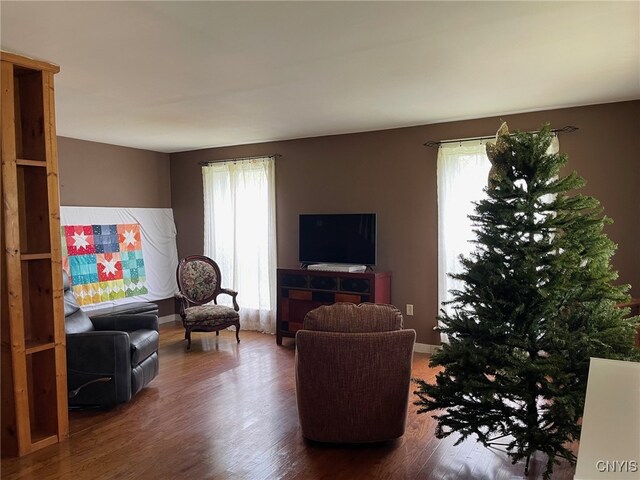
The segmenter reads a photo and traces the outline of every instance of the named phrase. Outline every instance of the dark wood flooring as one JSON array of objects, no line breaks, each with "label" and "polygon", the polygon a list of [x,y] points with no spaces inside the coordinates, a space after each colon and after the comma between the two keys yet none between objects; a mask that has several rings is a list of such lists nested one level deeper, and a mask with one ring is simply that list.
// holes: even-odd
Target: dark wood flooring
[{"label": "dark wood flooring", "polygon": [[[486,449],[472,439],[454,447],[455,438],[439,440],[434,437],[434,422],[429,415],[416,413],[416,406],[410,405],[405,436],[388,444],[365,447],[326,446],[308,443],[302,437],[297,418],[294,373],[294,343],[286,338],[282,347],[276,346],[275,337],[242,330],[240,344],[236,344],[233,331],[193,334],[192,351],[186,352],[183,329],[179,324],[161,325],[160,375],[129,403],[106,411],[70,411],[70,439],[20,459],[2,459],[2,479],[246,479],[488,479],[540,478],[545,461],[542,454],[533,459],[529,477],[524,477],[524,464],[512,465],[504,453]],[[428,354],[414,354],[414,376],[429,379],[436,374],[428,366]],[[565,463],[556,468],[554,479],[573,479],[574,468]]]}]

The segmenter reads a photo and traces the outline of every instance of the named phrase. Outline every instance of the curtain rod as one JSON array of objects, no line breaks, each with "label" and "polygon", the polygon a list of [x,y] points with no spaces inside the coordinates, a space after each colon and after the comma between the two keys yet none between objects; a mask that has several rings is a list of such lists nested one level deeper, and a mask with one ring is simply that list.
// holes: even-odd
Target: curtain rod
[{"label": "curtain rod", "polygon": [[[495,134],[490,136],[485,136],[475,137],[456,139],[437,141],[429,141],[423,144],[424,146],[429,147],[439,147],[440,145],[465,141],[482,140],[495,139]],[[574,132],[580,128],[578,127],[569,125],[561,128],[555,129],[551,129],[551,132],[556,134],[563,133],[570,133]],[[530,133],[539,133],[539,131],[527,132]],[[513,136],[513,133],[509,134]]]},{"label": "curtain rod", "polygon": [[199,166],[205,166],[218,163],[227,162],[232,162],[250,160],[258,159],[263,158],[278,158],[283,156],[280,154],[276,153],[274,154],[264,155],[260,155],[244,157],[240,157],[224,159],[215,160],[198,162]]}]

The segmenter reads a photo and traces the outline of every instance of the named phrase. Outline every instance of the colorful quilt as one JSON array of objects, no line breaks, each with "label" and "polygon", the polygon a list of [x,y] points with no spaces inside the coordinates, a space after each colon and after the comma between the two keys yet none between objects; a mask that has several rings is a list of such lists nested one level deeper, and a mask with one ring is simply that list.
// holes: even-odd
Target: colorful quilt
[{"label": "colorful quilt", "polygon": [[147,293],[144,262],[142,251],[142,243],[139,224],[110,224],[108,225],[66,225],[62,227],[62,255],[63,267],[70,276],[72,288],[80,305],[86,305],[140,295]]}]

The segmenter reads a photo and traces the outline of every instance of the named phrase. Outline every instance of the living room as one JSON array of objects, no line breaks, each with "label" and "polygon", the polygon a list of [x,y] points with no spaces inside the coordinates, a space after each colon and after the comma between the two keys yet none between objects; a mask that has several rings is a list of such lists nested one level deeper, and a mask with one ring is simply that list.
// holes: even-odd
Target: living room
[{"label": "living room", "polygon": [[[261,117],[256,112],[255,123],[249,125],[244,141],[230,134],[236,126],[234,115],[229,116],[230,127],[226,127],[224,118],[214,122],[210,118],[194,116],[195,122],[183,125],[185,113],[178,112],[175,118],[152,117],[141,128],[150,132],[150,137],[138,139],[116,138],[112,132],[101,133],[110,129],[121,132],[130,126],[106,115],[100,122],[79,119],[94,133],[78,134],[64,121],[71,118],[65,112],[66,106],[60,97],[56,98],[58,141],[58,160],[60,175],[60,205],[67,206],[145,208],[170,208],[173,212],[177,232],[176,241],[178,258],[204,253],[204,213],[201,162],[277,154],[275,173],[276,196],[277,264],[278,268],[298,268],[298,222],[300,213],[337,213],[376,212],[378,250],[375,270],[393,272],[391,300],[404,314],[405,328],[416,329],[416,360],[416,376],[427,376],[435,374],[427,369],[428,353],[440,344],[440,334],[436,330],[438,309],[438,248],[437,163],[438,149],[426,147],[424,142],[469,138],[494,135],[501,123],[506,120],[511,130],[534,131],[547,123],[556,128],[572,125],[579,127],[576,132],[559,135],[560,151],[568,155],[569,161],[565,173],[575,170],[588,181],[582,192],[600,199],[606,214],[615,221],[606,227],[606,233],[618,247],[612,262],[619,275],[618,283],[631,285],[630,296],[640,298],[640,257],[637,253],[637,240],[640,236],[639,210],[640,206],[640,192],[637,188],[640,174],[637,164],[637,153],[640,147],[638,124],[640,109],[637,60],[638,46],[630,42],[626,51],[595,48],[594,43],[605,42],[605,32],[598,30],[595,40],[587,47],[570,43],[570,33],[555,39],[567,41],[565,45],[558,43],[554,47],[576,57],[585,56],[593,70],[575,67],[562,71],[570,80],[560,86],[561,75],[549,78],[542,76],[525,86],[504,83],[503,77],[509,69],[501,68],[500,42],[511,43],[508,39],[496,37],[480,42],[472,54],[474,67],[479,62],[487,65],[487,72],[482,77],[485,94],[469,96],[445,84],[434,84],[430,89],[442,91],[436,97],[448,97],[456,108],[436,119],[430,121],[428,101],[434,101],[433,109],[439,105],[434,97],[408,97],[396,92],[399,104],[404,104],[409,119],[389,120],[386,125],[365,122],[377,111],[382,118],[387,108],[385,103],[378,104],[361,119],[363,126],[321,126],[313,132],[295,128],[297,121],[291,121],[288,135],[277,130],[286,118],[289,106],[284,102]],[[128,428],[121,418],[145,417],[147,408],[153,411],[149,424],[135,423],[137,428],[159,429],[153,436],[158,443],[177,437],[182,445],[175,445],[175,458],[188,457],[194,463],[213,464],[218,457],[230,456],[239,458],[227,472],[214,465],[210,471],[201,465],[192,470],[184,466],[183,474],[220,478],[294,478],[306,478],[304,469],[320,465],[317,475],[341,476],[338,466],[350,473],[352,477],[377,476],[387,478],[431,478],[426,467],[437,458],[416,453],[424,448],[435,448],[437,440],[423,430],[434,429],[429,415],[418,416],[411,406],[408,433],[400,446],[420,457],[419,466],[406,459],[398,460],[397,452],[386,448],[361,451],[349,450],[336,452],[330,449],[317,449],[310,454],[298,431],[295,402],[295,390],[292,367],[295,347],[292,341],[286,341],[282,348],[276,347],[275,339],[270,335],[265,342],[258,333],[241,332],[242,342],[238,347],[231,332],[222,332],[220,339],[210,334],[200,334],[194,338],[193,352],[186,354],[181,327],[176,327],[163,338],[163,329],[172,328],[171,324],[162,324],[161,329],[161,375],[131,403],[116,410],[97,414],[82,412],[72,420],[71,439],[82,437],[87,441],[98,441],[88,435],[91,429],[101,430],[109,438],[126,446],[130,440],[115,436],[115,430]],[[267,389],[266,383],[255,377],[261,372],[273,379],[277,389],[266,391],[266,400],[260,400],[249,409],[256,416],[262,409],[271,408],[274,401],[283,403],[275,410],[280,416],[267,416],[267,425],[257,426],[261,419],[239,414],[240,424],[225,420],[217,411],[215,420],[207,419],[212,435],[197,441],[194,449],[190,452],[188,430],[193,428],[199,436],[203,432],[194,424],[205,419],[206,412],[196,405],[199,401],[197,395],[208,395],[202,388],[188,387],[162,379],[166,375],[184,376],[196,382],[202,381],[206,373],[218,378],[212,382],[232,382],[234,373],[242,372],[261,389]],[[39,474],[43,473],[42,464],[55,461],[60,477],[71,474],[83,478],[82,466],[74,463],[72,457],[77,454],[88,464],[93,464],[87,476],[109,478],[119,475],[142,479],[152,475],[155,461],[160,459],[152,453],[158,444],[143,445],[145,466],[130,466],[136,461],[130,457],[138,454],[116,449],[104,454],[114,462],[110,473],[101,473],[89,457],[98,458],[103,454],[92,452],[88,444],[63,443],[46,456],[39,452],[33,456]],[[54,7],[45,7],[37,3],[24,7],[18,2],[3,2],[2,49],[61,64],[61,73],[56,78],[56,92],[65,91],[65,74],[81,79],[91,65],[75,65],[63,62],[67,51],[56,51],[57,42],[30,39],[13,34],[6,22],[27,21],[27,13],[41,12],[35,17],[42,29],[47,12],[51,18]],[[625,19],[638,19],[637,3],[596,2],[588,7],[583,4],[555,12],[551,6],[531,5],[533,18],[538,21],[563,14],[577,15],[581,8],[592,9],[586,15],[593,23],[613,25],[609,34],[615,43],[614,31],[627,32]],[[97,53],[92,55],[92,62],[112,64],[115,84],[121,76],[128,77],[144,55],[122,55],[122,50],[104,51],[99,49],[100,37],[90,43],[90,27],[79,18],[75,19],[83,28],[78,27],[78,35],[85,35],[72,42],[83,45],[81,50],[95,48]],[[203,143],[184,144],[166,145],[164,130],[153,131],[154,124],[164,122],[163,128],[173,125],[188,138],[189,128],[198,132],[202,124],[210,124],[209,139]],[[469,455],[488,466],[497,464],[492,455],[476,450],[473,442],[468,441],[460,451],[453,447],[439,450],[438,465],[459,465],[460,456]],[[350,106],[344,107],[337,101],[334,105],[330,98],[325,98],[326,108],[318,111],[318,117],[326,123],[333,117],[337,125],[350,116]],[[3,479],[5,468],[10,472],[6,478],[29,478],[29,460],[9,465],[3,458]],[[105,97],[120,106],[119,91],[93,92],[88,85],[86,95],[96,95],[92,109],[104,108]],[[500,97],[509,93],[514,97],[526,98],[546,94],[551,98],[533,103],[527,100],[512,107],[505,106],[490,108],[492,104],[502,105]],[[229,418],[235,416],[234,411],[245,409],[244,400],[228,394],[217,399],[224,407]],[[277,461],[268,462],[249,453],[254,448],[262,455],[306,458],[301,468],[292,458],[279,472]],[[467,478],[497,478],[501,475],[517,475],[522,473],[503,458],[505,465],[495,476],[487,469],[476,476],[469,474]],[[602,77],[613,86],[621,84],[620,91],[590,92],[590,82]],[[157,299],[161,317],[169,317],[177,312],[173,298]],[[345,80],[346,98],[367,94],[367,102],[375,102],[374,88],[360,93]],[[187,375],[186,370],[199,367],[199,362],[191,353],[206,353],[211,371],[201,370]],[[601,59],[619,54],[621,64],[628,68],[610,66],[608,74],[602,72]],[[130,11],[114,10],[113,17],[125,19],[127,14],[145,15],[143,5],[129,5]],[[308,7],[331,25],[331,19],[340,16],[317,4]],[[383,5],[383,11],[367,12],[370,27],[376,18],[382,24],[386,14],[394,11],[390,5]],[[464,478],[461,467],[454,471],[434,467],[433,472],[441,478]],[[229,445],[220,445],[216,439],[216,431],[222,425],[237,432],[237,436],[229,434],[221,436]],[[126,96],[135,96],[135,92],[151,88],[142,80],[129,81],[132,93],[127,91]],[[429,84],[429,76],[416,67],[419,73],[407,81],[407,88],[412,82]],[[476,71],[465,71],[456,61],[451,62],[456,66],[449,75],[473,77]],[[266,443],[273,441],[280,449],[273,450],[259,447],[260,442],[242,436],[243,427],[247,434]],[[160,473],[153,476],[181,475],[169,465],[161,463]],[[530,30],[530,44],[520,44],[524,54],[540,39]],[[499,6],[493,4],[494,11],[480,9],[487,20],[492,16],[500,16]],[[242,383],[242,395],[265,394],[264,390],[251,391],[248,384]],[[390,78],[403,83],[406,71],[390,66],[397,73]],[[523,63],[512,51],[506,61],[520,68]],[[160,72],[173,67],[168,60],[149,69]],[[132,35],[130,22],[123,21],[121,37]],[[358,459],[359,470],[349,470],[350,456]],[[417,115],[408,108],[414,104],[427,104]],[[530,76],[541,67],[542,59],[535,56],[536,67],[528,70]],[[185,411],[175,410],[168,404],[186,402]],[[596,21],[597,15],[613,15],[610,22]],[[572,471],[568,466],[565,471],[559,469],[557,473],[571,479]],[[274,368],[265,372],[260,364],[261,358]],[[421,15],[427,15],[429,4],[418,5]],[[171,449],[164,447],[156,449],[164,456],[169,456]],[[186,388],[190,396],[188,401],[181,397],[179,391]],[[157,6],[149,20],[150,24],[158,20]],[[261,469],[252,477],[250,465],[259,465]],[[213,409],[219,408],[210,398],[204,404]],[[54,39],[57,28],[49,32],[43,38]],[[406,305],[413,305],[413,316],[406,315]],[[310,96],[324,89],[316,87],[305,94]],[[176,22],[187,21],[182,14],[172,19]],[[637,41],[638,26],[629,29]],[[166,412],[173,420],[165,425],[163,418]],[[157,138],[157,149],[152,148],[150,138]],[[224,355],[225,361],[219,364],[215,354]],[[513,11],[510,19],[518,18],[522,11]],[[485,107],[478,106],[480,96],[485,97]],[[261,126],[263,130],[252,136],[250,131]],[[428,57],[434,63],[447,61],[434,57]],[[296,441],[284,441],[288,435],[295,435]],[[154,31],[152,27],[143,22],[136,24]],[[74,86],[67,89],[68,99],[72,96]],[[281,431],[270,421],[285,425]],[[284,73],[291,75],[297,73],[289,67]],[[390,464],[382,461],[387,457],[396,459]],[[159,102],[171,103],[172,99],[163,97]],[[279,10],[268,18],[272,19],[283,13]],[[210,442],[214,445],[210,452],[204,447]],[[221,387],[205,382],[215,391]],[[116,459],[120,454],[123,461],[116,466]],[[317,109],[319,104],[311,103],[309,109]],[[374,468],[378,462],[383,462],[378,472]],[[185,83],[193,82],[185,72]],[[191,408],[198,414],[192,416],[187,412]],[[223,103],[228,103],[234,98],[231,94]],[[469,18],[458,11],[459,19]],[[74,17],[78,12],[70,10],[69,16]],[[199,25],[192,17],[190,26]],[[403,24],[415,27],[421,22]],[[138,116],[145,106],[138,105]],[[136,443],[144,437],[136,434]],[[572,101],[558,100],[571,96]],[[280,25],[269,25],[277,31]],[[467,3],[458,8],[471,8]],[[114,8],[102,4],[101,9]],[[176,437],[173,430],[183,433]],[[240,110],[235,116],[244,117]],[[508,11],[513,7],[502,5]],[[433,7],[444,8],[439,3]],[[295,85],[287,84],[294,91]],[[255,18],[251,25],[259,23]],[[276,133],[269,134],[270,127]],[[112,448],[101,445],[100,449]],[[293,31],[298,36],[302,31]],[[410,47],[415,46],[406,39]],[[149,40],[141,33],[141,38]]]}]

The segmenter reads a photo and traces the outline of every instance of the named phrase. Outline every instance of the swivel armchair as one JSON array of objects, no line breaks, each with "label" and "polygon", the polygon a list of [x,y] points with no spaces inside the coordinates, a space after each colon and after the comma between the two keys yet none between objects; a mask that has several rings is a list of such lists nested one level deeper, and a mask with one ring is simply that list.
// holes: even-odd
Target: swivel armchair
[{"label": "swivel armchair", "polygon": [[297,332],[295,369],[298,412],[303,436],[309,440],[331,443],[365,443],[386,441],[401,437],[405,430],[412,364],[413,348],[416,334],[414,330],[402,329],[402,314],[392,305],[336,303],[330,306],[323,306],[311,311],[305,316],[302,329]]}]

